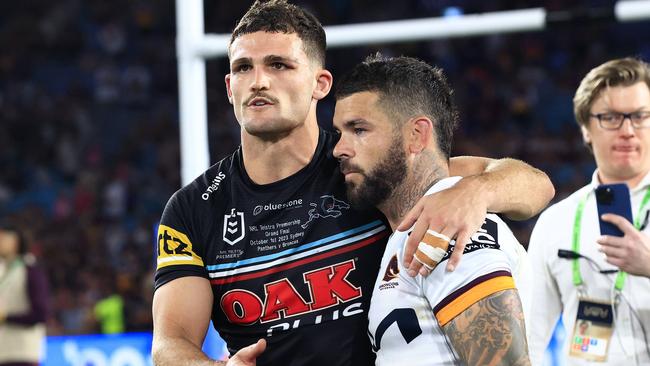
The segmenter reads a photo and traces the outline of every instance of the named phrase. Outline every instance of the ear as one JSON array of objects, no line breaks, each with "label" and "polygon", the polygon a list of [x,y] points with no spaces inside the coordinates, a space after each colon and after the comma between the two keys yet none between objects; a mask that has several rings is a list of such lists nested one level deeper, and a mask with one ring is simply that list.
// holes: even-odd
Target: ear
[{"label": "ear", "polygon": [[409,153],[417,154],[421,152],[432,144],[433,136],[433,123],[427,116],[419,116],[410,120],[407,124],[409,131],[406,131],[408,138],[408,145]]},{"label": "ear", "polygon": [[317,100],[320,100],[326,97],[329,93],[331,89],[333,82],[333,76],[328,70],[322,69],[317,73],[316,86],[312,94],[312,97]]},{"label": "ear", "polygon": [[230,86],[230,82],[231,74],[227,74],[225,77],[225,85],[226,83],[227,94],[228,100],[231,105],[233,104],[231,87]]},{"label": "ear", "polygon": [[591,144],[591,135],[589,130],[585,125],[581,125],[580,128],[582,133],[583,139],[585,144]]}]

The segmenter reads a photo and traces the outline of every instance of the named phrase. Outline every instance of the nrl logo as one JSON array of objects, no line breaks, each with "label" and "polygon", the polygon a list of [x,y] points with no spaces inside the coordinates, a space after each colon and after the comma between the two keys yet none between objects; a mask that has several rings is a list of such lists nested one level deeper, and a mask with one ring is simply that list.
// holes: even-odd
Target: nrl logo
[{"label": "nrl logo", "polygon": [[244,214],[243,212],[237,212],[233,207],[230,214],[224,216],[223,235],[223,239],[227,244],[233,245],[243,239],[245,235],[244,230],[245,227]]}]

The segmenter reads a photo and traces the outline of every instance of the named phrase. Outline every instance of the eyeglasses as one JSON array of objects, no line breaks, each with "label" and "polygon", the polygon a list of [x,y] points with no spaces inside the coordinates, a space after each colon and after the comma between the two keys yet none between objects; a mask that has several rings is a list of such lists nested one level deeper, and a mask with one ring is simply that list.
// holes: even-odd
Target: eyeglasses
[{"label": "eyeglasses", "polygon": [[606,130],[618,130],[622,125],[625,119],[630,119],[632,126],[636,129],[640,129],[650,127],[650,111],[640,111],[636,112],[628,113],[613,112],[593,114],[589,116],[598,120],[600,127]]}]

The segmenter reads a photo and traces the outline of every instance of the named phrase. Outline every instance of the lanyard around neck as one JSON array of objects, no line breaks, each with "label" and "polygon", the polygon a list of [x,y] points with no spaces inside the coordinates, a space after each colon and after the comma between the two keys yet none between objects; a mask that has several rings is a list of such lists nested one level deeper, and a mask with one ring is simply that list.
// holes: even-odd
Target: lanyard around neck
[{"label": "lanyard around neck", "polygon": [[[589,196],[594,191],[590,190],[580,201],[576,210],[572,242],[572,251],[579,254],[580,246],[580,242],[581,224],[584,207]],[[642,211],[650,199],[650,186],[646,191],[637,214],[634,218],[634,227],[638,230],[641,226]],[[575,286],[582,286],[584,282],[581,275],[579,261],[578,258],[573,259],[572,268],[572,272],[573,282]],[[619,270],[615,282],[615,289],[621,292],[624,286],[627,273]]]}]

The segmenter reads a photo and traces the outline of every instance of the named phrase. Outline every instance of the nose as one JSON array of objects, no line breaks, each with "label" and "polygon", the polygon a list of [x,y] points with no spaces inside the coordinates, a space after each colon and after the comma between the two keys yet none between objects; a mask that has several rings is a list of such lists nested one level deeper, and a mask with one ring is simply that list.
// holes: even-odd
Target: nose
[{"label": "nose", "polygon": [[269,80],[268,76],[265,71],[262,67],[258,67],[254,69],[254,77],[252,81],[251,89],[254,91],[267,90],[269,89]]},{"label": "nose", "polygon": [[333,150],[333,154],[335,158],[339,160],[348,159],[353,156],[353,151],[344,133],[340,133],[340,137]]},{"label": "nose", "polygon": [[636,131],[632,124],[632,122],[630,118],[624,118],[624,119],[620,128],[619,129],[619,134],[623,136],[630,137],[634,136],[636,133]]}]

